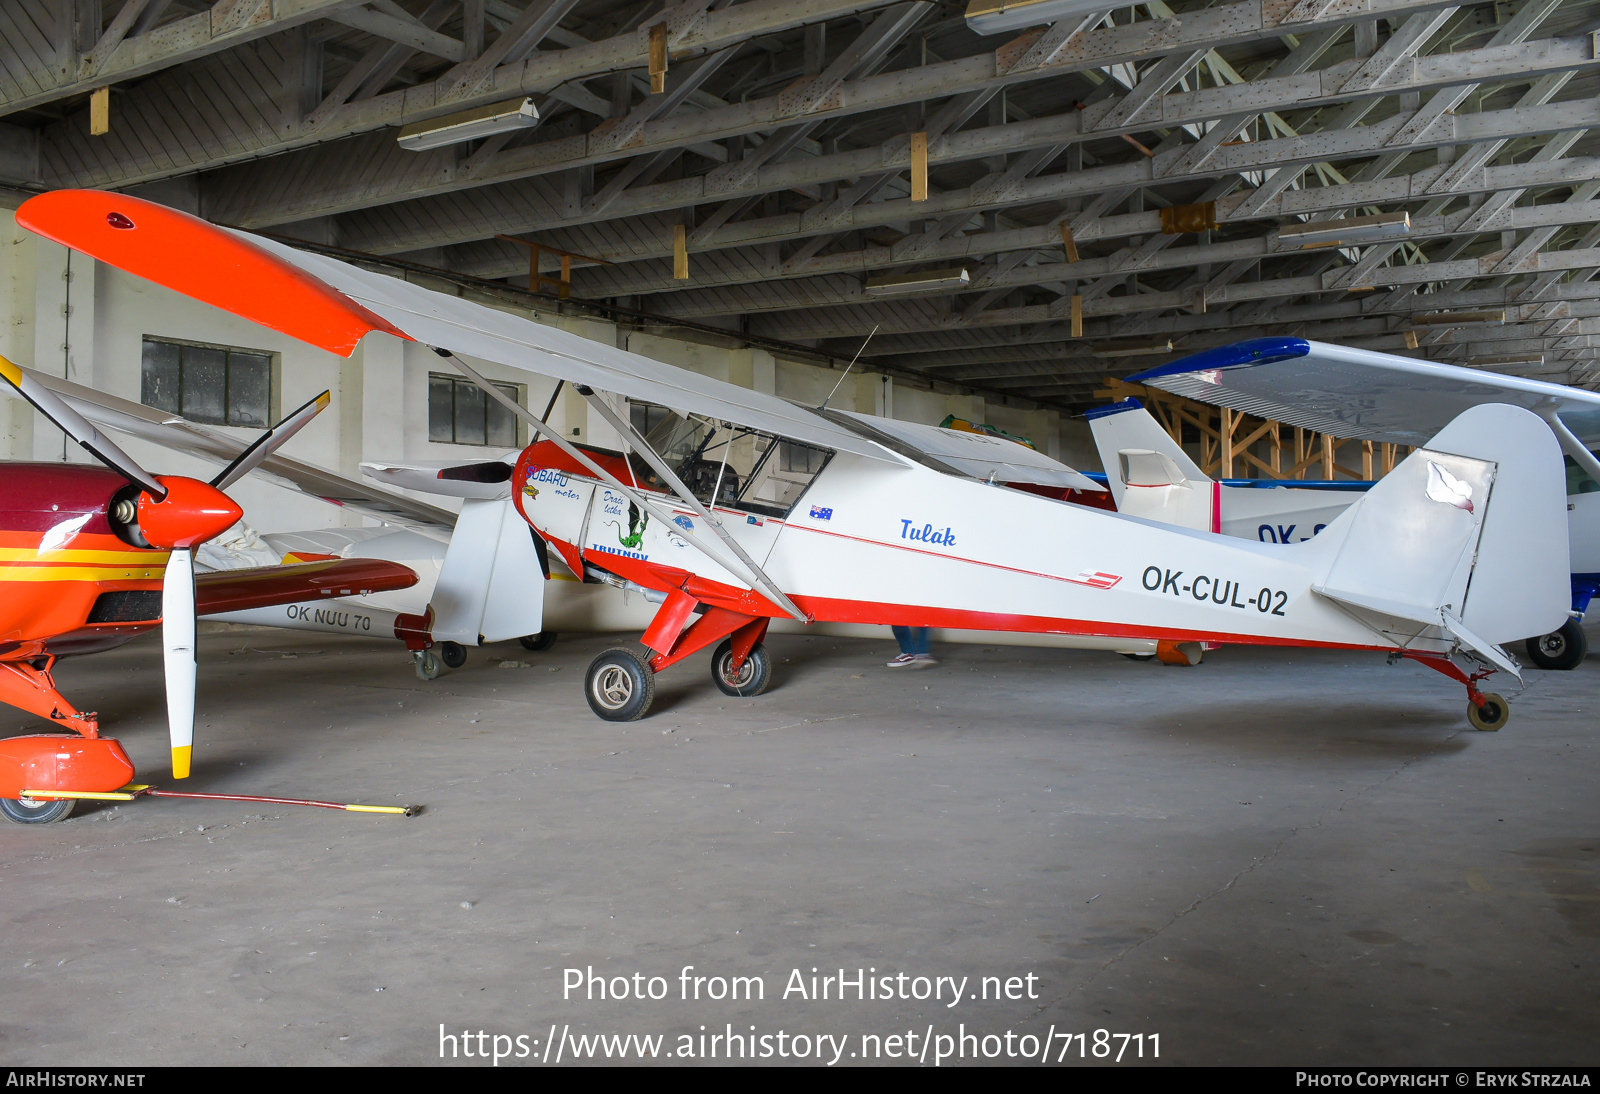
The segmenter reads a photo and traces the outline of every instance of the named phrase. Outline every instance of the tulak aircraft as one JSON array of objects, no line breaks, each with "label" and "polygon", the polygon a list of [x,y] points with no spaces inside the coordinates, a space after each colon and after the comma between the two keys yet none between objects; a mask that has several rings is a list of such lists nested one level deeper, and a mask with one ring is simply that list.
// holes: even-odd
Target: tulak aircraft
[{"label": "tulak aircraft", "polygon": [[[1584,661],[1588,643],[1580,622],[1600,584],[1600,461],[1579,436],[1600,437],[1600,394],[1564,385],[1395,355],[1296,339],[1259,339],[1192,355],[1128,379],[1200,401],[1263,416],[1331,435],[1415,446],[1466,408],[1495,401],[1524,406],[1545,420],[1564,451],[1568,554],[1572,573],[1569,616],[1557,630],[1525,640],[1528,657],[1542,669],[1572,669]],[[1089,412],[1091,427],[1121,512],[1263,541],[1289,542],[1310,538],[1355,500],[1349,491],[1367,489],[1367,483],[1343,482],[1307,486],[1292,480],[1262,480],[1247,487],[1213,482],[1200,471],[1137,401],[1124,401]]]},{"label": "tulak aircraft", "polygon": [[[18,225],[99,260],[343,356],[374,332],[425,345],[528,424],[539,438],[520,455],[511,479],[519,512],[576,575],[627,583],[661,601],[641,640],[650,657],[620,647],[600,654],[585,673],[585,699],[602,719],[633,720],[649,711],[658,672],[710,647],[714,685],[728,695],[759,695],[773,675],[762,641],[772,619],[993,629],[1017,632],[1369,650],[1419,662],[1465,685],[1469,720],[1480,729],[1499,729],[1510,717],[1506,700],[1477,686],[1496,669],[1520,674],[1498,643],[1554,629],[1568,610],[1565,572],[1525,565],[1530,554],[1565,542],[1560,449],[1542,418],[1519,407],[1491,403],[1466,409],[1308,543],[1268,544],[1173,527],[1005,487],[846,413],[805,407],[678,369],[506,313],[119,194],[64,190],[33,197],[16,212]],[[580,449],[491,385],[468,359],[517,368],[570,383],[623,439],[627,450],[611,455]],[[654,406],[660,422],[645,438],[603,393]]]},{"label": "tulak aircraft", "polygon": [[411,569],[377,560],[327,560],[194,576],[194,551],[239,521],[243,512],[223,491],[273,452],[329,404],[327,392],[310,401],[248,446],[209,483],[185,477],[151,475],[50,390],[12,362],[0,357],[0,377],[106,467],[78,464],[5,462],[0,497],[0,701],[48,719],[59,732],[0,740],[0,812],[13,821],[44,824],[70,813],[74,800],[49,797],[49,791],[110,792],[129,783],[135,771],[117,740],[100,736],[97,715],[78,710],[57,691],[50,670],[59,658],[111,649],[159,625],[162,629],[173,773],[178,779],[189,775],[194,721],[196,615],[406,587],[417,580]]}]

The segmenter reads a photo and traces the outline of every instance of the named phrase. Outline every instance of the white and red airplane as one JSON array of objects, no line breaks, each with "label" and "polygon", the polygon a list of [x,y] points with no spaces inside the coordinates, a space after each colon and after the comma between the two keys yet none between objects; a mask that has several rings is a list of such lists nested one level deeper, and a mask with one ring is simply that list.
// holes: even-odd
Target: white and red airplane
[{"label": "white and red airplane", "polygon": [[[1262,415],[1284,415],[1276,420],[1336,436],[1407,445],[1419,445],[1457,414],[1470,407],[1496,401],[1523,406],[1545,418],[1565,452],[1569,560],[1571,568],[1570,616],[1556,631],[1526,640],[1527,655],[1542,669],[1572,669],[1583,662],[1588,644],[1580,622],[1600,584],[1600,461],[1581,438],[1600,437],[1600,394],[1566,385],[1294,338],[1258,339],[1192,355],[1129,379],[1200,401]],[[1355,500],[1368,483],[1342,482],[1306,487],[1289,480],[1233,485],[1211,481],[1136,401],[1122,401],[1087,415],[1120,512],[1251,539],[1291,542],[1310,538]]]},{"label": "white and red airplane", "polygon": [[[509,314],[116,194],[58,190],[29,200],[16,213],[19,225],[104,262],[344,356],[373,331],[426,345],[543,435],[519,457],[512,479],[519,511],[575,574],[645,589],[662,601],[642,639],[648,659],[620,647],[597,657],[585,677],[586,699],[603,719],[632,720],[649,710],[658,672],[712,645],[712,680],[728,695],[758,695],[772,679],[762,641],[771,620],[927,625],[1052,634],[1372,650],[1419,661],[1466,685],[1470,721],[1495,730],[1509,718],[1507,701],[1476,686],[1493,670],[1519,671],[1497,643],[1554,629],[1568,610],[1566,573],[1526,566],[1529,553],[1565,536],[1560,450],[1542,418],[1516,406],[1488,405],[1467,409],[1309,543],[1263,544],[1165,525],[1010,489],[849,414],[807,408],[678,369]],[[571,383],[624,440],[627,451],[607,455],[576,447],[487,383],[471,360],[518,368]],[[647,439],[601,392],[671,410]]]}]

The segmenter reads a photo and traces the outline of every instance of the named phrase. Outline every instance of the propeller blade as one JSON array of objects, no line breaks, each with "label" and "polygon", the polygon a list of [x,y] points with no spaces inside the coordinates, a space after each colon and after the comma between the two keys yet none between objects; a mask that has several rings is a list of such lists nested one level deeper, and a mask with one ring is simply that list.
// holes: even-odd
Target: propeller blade
[{"label": "propeller blade", "polygon": [[186,779],[190,772],[193,733],[197,668],[195,645],[196,623],[193,560],[191,550],[179,548],[172,551],[167,564],[162,591],[162,632],[173,776]]},{"label": "propeller blade", "polygon": [[97,458],[159,501],[166,497],[167,491],[158,481],[58,396],[26,374],[14,363],[0,355],[0,375],[29,402],[69,436]]},{"label": "propeller blade", "polygon": [[223,491],[263,462],[331,403],[331,394],[327,390],[303,405],[259,437],[220,472],[209,484]]}]

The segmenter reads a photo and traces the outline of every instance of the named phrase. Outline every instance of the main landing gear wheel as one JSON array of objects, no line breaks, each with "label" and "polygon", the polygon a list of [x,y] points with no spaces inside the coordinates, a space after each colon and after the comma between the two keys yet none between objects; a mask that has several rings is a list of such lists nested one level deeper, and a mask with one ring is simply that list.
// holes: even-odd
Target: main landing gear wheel
[{"label": "main landing gear wheel", "polygon": [[454,669],[458,669],[465,665],[467,660],[467,652],[465,647],[458,643],[451,641],[445,641],[440,644],[439,651],[439,658],[445,666]]},{"label": "main landing gear wheel", "polygon": [[1143,662],[1155,659],[1156,653],[1126,652],[1121,655],[1136,662]]},{"label": "main landing gear wheel", "polygon": [[439,676],[441,669],[441,661],[430,651],[414,651],[414,657],[416,674],[421,680],[430,681],[435,679]]},{"label": "main landing gear wheel", "polygon": [[1577,620],[1569,618],[1557,631],[1539,637],[1526,640],[1525,646],[1527,654],[1536,666],[1547,670],[1572,670],[1583,662],[1587,653],[1587,638],[1582,626]]},{"label": "main landing gear wheel", "polygon": [[711,673],[714,683],[726,695],[736,697],[750,697],[758,695],[765,691],[771,681],[771,662],[764,649],[764,645],[759,643],[754,646],[736,673],[731,668],[733,653],[731,638],[723,641],[716,649],[713,656]]},{"label": "main landing gear wheel", "polygon": [[43,824],[65,819],[73,810],[76,800],[35,801],[23,799],[0,799],[0,811],[9,820],[20,823],[33,824]]},{"label": "main landing gear wheel", "polygon": [[654,671],[628,649],[615,648],[604,652],[590,664],[585,681],[585,694],[592,711],[603,719],[611,721],[632,721],[641,718],[648,710],[653,701],[655,689]]},{"label": "main landing gear wheel", "polygon": [[557,639],[557,632],[545,631],[537,634],[521,636],[518,640],[521,646],[526,650],[533,652],[539,652],[550,648]]},{"label": "main landing gear wheel", "polygon": [[1500,695],[1495,693],[1483,693],[1482,697],[1484,701],[1481,707],[1469,700],[1468,707],[1468,718],[1472,726],[1479,731],[1491,732],[1500,730],[1508,723],[1510,711],[1508,702]]}]

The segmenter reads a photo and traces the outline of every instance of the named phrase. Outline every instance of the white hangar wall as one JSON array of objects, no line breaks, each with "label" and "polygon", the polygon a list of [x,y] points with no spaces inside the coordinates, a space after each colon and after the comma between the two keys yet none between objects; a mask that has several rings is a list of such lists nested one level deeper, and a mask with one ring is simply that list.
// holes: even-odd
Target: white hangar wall
[{"label": "white hangar wall", "polygon": [[[450,372],[426,348],[381,334],[370,334],[347,361],[117,270],[19,229],[11,209],[0,209],[0,353],[21,364],[134,401],[140,400],[142,347],[145,336],[270,352],[275,357],[274,404],[280,414],[328,389],[333,404],[288,445],[286,455],[354,477],[362,460],[467,460],[499,457],[506,449],[430,442],[427,421],[429,371]],[[807,403],[820,403],[840,381],[841,371],[775,356],[764,349],[697,342],[672,329],[634,331],[602,319],[558,315],[540,305],[530,311],[537,321],[731,383]],[[1041,448],[1078,468],[1099,468],[1086,424],[1047,410],[1027,410],[987,403],[981,396],[937,393],[871,371],[851,371],[831,405],[934,425],[948,415],[992,423],[1034,440]],[[362,518],[250,476],[231,490],[257,529],[274,531],[360,524]],[[89,457],[20,399],[9,395],[0,401],[0,458],[83,462]],[[568,436],[603,447],[618,447],[617,437],[574,391],[565,388],[552,413],[552,424]],[[157,472],[209,478],[215,466],[135,439],[118,437],[131,455]],[[519,384],[525,406],[542,413],[555,382],[487,364],[481,370],[492,379]],[[487,299],[494,306],[527,315],[530,310]],[[213,426],[249,439],[257,431]],[[450,499],[417,495],[453,508]]]}]

